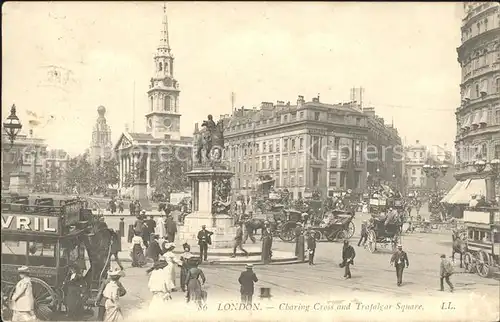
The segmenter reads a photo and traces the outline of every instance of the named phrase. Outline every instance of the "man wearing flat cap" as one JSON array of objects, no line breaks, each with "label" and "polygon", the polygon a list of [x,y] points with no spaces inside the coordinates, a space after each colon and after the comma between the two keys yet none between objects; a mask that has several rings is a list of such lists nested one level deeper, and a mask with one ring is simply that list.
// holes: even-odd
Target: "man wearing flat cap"
[{"label": "man wearing flat cap", "polygon": [[407,254],[402,249],[402,245],[398,245],[397,247],[397,251],[392,255],[390,263],[392,265],[393,263],[396,269],[397,281],[397,286],[401,286],[402,285],[402,281],[403,271],[405,267],[407,268],[409,267],[409,263]]},{"label": "man wearing flat cap", "polygon": [[11,309],[13,314],[12,321],[33,321],[37,319],[34,313],[34,299],[33,294],[32,283],[28,273],[29,269],[25,266],[23,266],[17,269],[21,280],[16,284],[14,292],[11,299]]},{"label": "man wearing flat cap", "polygon": [[246,264],[246,270],[242,272],[238,280],[240,286],[241,302],[246,305],[248,304],[252,304],[252,300],[254,292],[254,283],[258,282],[258,279],[256,275],[253,270],[253,264]]}]

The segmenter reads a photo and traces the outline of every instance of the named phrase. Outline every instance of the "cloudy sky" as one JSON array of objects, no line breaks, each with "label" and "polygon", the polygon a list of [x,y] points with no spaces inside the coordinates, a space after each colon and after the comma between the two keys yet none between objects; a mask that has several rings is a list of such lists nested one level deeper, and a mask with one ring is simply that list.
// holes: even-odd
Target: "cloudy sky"
[{"label": "cloudy sky", "polygon": [[[199,111],[208,111],[217,116],[231,111],[231,92],[235,92],[236,106],[253,107],[264,101],[296,101],[298,95],[304,95],[307,101],[319,93],[322,102],[335,103],[350,100],[350,87],[365,87],[364,105],[372,105],[388,124],[393,120],[407,144],[419,140],[426,144],[453,144],[455,129],[454,109],[459,105],[460,66],[457,62],[456,48],[460,42],[461,3],[289,3],[283,2],[267,3],[167,2],[170,42],[175,59],[175,73],[181,87],[180,105],[182,134],[191,135],[195,123],[205,118]],[[27,130],[28,111],[34,112],[43,121],[35,130],[36,135],[47,139],[50,148],[63,148],[75,155],[89,146],[99,104],[105,106],[115,142],[127,124],[137,132],[144,132],[149,80],[153,75],[153,55],[159,41],[163,11],[163,2],[18,3],[10,2],[3,5],[3,58],[2,115],[15,103]],[[46,66],[55,65],[69,72],[68,82],[59,87],[47,86]],[[135,82],[135,114],[133,107]]]}]

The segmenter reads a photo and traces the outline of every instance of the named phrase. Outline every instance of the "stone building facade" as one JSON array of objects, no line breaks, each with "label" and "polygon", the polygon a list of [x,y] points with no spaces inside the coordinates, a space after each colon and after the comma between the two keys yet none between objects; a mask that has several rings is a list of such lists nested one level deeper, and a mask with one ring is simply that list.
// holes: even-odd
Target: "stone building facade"
[{"label": "stone building facade", "polygon": [[151,195],[154,182],[152,163],[163,162],[176,155],[182,154],[188,168],[191,161],[192,138],[180,135],[180,115],[179,98],[180,90],[178,81],[174,78],[174,57],[171,51],[169,40],[167,14],[164,8],[164,13],[160,40],[154,58],[155,70],[149,84],[147,108],[145,114],[146,124],[145,133],[134,133],[127,131],[123,132],[114,147],[115,154],[119,161],[119,171],[120,177],[119,186],[121,194],[127,194],[130,187],[127,183],[129,176],[134,176],[137,180],[147,182],[148,194]]},{"label": "stone building facade", "polygon": [[[461,104],[456,110],[457,129],[455,142],[456,148],[456,164],[455,175],[458,180],[462,180],[479,177],[473,165],[475,161],[482,159],[488,161],[500,157],[500,5],[496,2],[464,2],[465,17],[463,18],[461,30],[462,36],[462,43],[457,49],[459,63],[462,70],[462,77],[460,86],[461,92]],[[487,175],[489,170],[488,166],[480,176]]]},{"label": "stone building facade", "polygon": [[360,193],[366,186],[366,161],[364,153],[368,140],[368,118],[356,103],[328,104],[321,102],[318,96],[307,102],[300,95],[294,105],[280,101],[275,104],[264,101],[259,108],[247,109],[243,108],[233,111],[232,115],[223,116],[225,127],[224,133],[226,149],[226,159],[235,175],[233,179],[233,190],[242,194],[251,194],[262,181],[272,179],[276,188],[287,188],[295,198],[300,198],[306,191],[319,190],[324,195],[332,195],[334,191],[351,189]]}]

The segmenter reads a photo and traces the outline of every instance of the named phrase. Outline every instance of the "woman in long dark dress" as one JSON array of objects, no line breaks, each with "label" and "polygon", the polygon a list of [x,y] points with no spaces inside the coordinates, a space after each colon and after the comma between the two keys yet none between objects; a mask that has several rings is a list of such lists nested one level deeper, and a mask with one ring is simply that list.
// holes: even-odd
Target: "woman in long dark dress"
[{"label": "woman in long dark dress", "polygon": [[143,240],[139,233],[135,233],[135,235],[132,239],[131,260],[132,258],[132,267],[140,267],[144,266],[147,262],[145,257],[144,252],[142,245],[143,244]]},{"label": "woman in long dark dress", "polygon": [[[199,263],[198,258],[189,269],[187,273],[186,280],[186,284],[187,292],[186,296],[187,298],[187,302],[193,302],[197,304],[197,306],[201,308],[204,300],[203,295],[202,296],[203,291],[201,287],[206,281],[205,275],[202,270],[198,267]],[[202,282],[200,284],[200,277]]]}]

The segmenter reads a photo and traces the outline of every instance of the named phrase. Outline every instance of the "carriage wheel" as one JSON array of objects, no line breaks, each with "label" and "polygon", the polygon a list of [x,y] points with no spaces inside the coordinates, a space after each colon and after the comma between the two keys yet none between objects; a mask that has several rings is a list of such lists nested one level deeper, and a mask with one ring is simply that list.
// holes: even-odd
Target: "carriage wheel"
[{"label": "carriage wheel", "polygon": [[376,250],[376,234],[373,230],[369,230],[371,231],[368,231],[367,241],[367,245],[368,249],[371,253],[374,253]]},{"label": "carriage wheel", "polygon": [[477,261],[477,274],[482,277],[487,278],[490,274],[490,269],[489,256],[483,251],[482,251],[477,254],[478,263]]},{"label": "carriage wheel", "polygon": [[355,226],[353,222],[351,221],[348,226],[348,229],[347,238],[351,238],[354,234],[355,232]]},{"label": "carriage wheel", "polygon": [[[38,320],[45,321],[49,321],[53,320],[55,309],[60,301],[58,297],[51,287],[46,283],[44,281],[37,278],[31,278],[32,288],[34,303],[34,312]],[[9,297],[11,300],[15,288],[13,288]]]},{"label": "carriage wheel", "polygon": [[326,239],[330,242],[336,241],[335,240],[337,236],[337,232],[333,231],[329,230],[331,231],[325,231],[324,236],[325,234]]},{"label": "carriage wheel", "polygon": [[341,240],[348,239],[348,237],[347,237],[349,233],[348,230],[341,230],[337,232],[336,236],[336,240]]},{"label": "carriage wheel", "polygon": [[476,267],[473,262],[473,256],[470,252],[466,252],[463,256],[463,263],[465,270],[465,272],[470,273],[475,273],[475,269]]},{"label": "carriage wheel", "polygon": [[280,232],[279,236],[282,241],[289,242],[293,242],[293,240],[295,239],[294,230],[295,226],[296,228],[296,224],[291,222],[284,224]]}]

